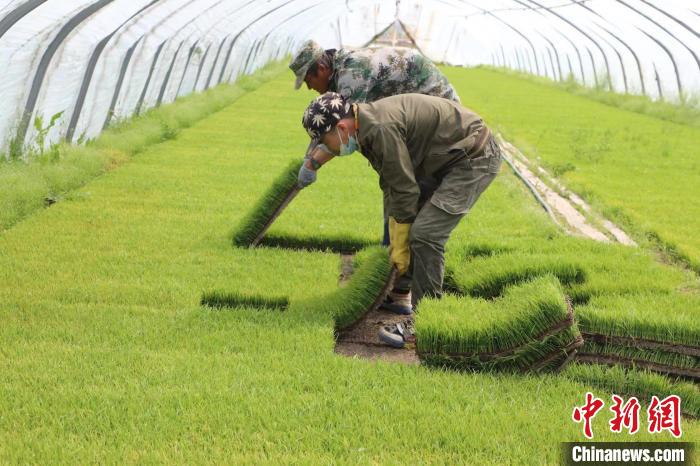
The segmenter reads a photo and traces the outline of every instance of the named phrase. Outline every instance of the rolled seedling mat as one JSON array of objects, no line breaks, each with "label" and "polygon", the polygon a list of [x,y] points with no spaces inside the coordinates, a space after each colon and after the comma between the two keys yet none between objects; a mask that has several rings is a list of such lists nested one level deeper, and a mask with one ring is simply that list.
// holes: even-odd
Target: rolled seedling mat
[{"label": "rolled seedling mat", "polygon": [[378,308],[385,298],[392,287],[397,275],[396,269],[390,265],[387,254],[382,251],[377,252],[359,265],[354,271],[347,285],[338,292],[347,296],[347,304],[341,312],[336,312],[336,330],[348,330],[366,314]]},{"label": "rolled seedling mat", "polygon": [[254,247],[258,245],[269,228],[299,192],[301,188],[298,183],[298,172],[304,160],[291,162],[251,209],[234,234],[233,241],[236,246],[245,247]]},{"label": "rolled seedling mat", "polygon": [[558,279],[550,274],[505,289],[502,298],[490,299],[447,296],[440,300],[427,299],[420,304],[416,320],[416,338],[418,355],[426,364],[464,370],[492,370],[514,372],[542,372],[559,370],[568,364],[583,341],[574,317],[573,307],[564,294]]}]

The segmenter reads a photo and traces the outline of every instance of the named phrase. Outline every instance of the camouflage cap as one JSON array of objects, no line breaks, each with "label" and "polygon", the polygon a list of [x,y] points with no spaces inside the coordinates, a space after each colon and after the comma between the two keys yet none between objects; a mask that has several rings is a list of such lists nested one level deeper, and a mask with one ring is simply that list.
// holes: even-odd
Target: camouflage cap
[{"label": "camouflage cap", "polygon": [[313,100],[304,112],[302,120],[302,124],[311,138],[318,140],[326,133],[333,129],[340,120],[348,116],[350,113],[351,104],[340,94],[335,92],[326,92]]},{"label": "camouflage cap", "polygon": [[324,49],[319,44],[312,40],[308,40],[303,44],[290,63],[289,67],[295,74],[297,78],[295,84],[295,89],[299,89],[305,77],[310,66],[314,64],[324,53]]}]

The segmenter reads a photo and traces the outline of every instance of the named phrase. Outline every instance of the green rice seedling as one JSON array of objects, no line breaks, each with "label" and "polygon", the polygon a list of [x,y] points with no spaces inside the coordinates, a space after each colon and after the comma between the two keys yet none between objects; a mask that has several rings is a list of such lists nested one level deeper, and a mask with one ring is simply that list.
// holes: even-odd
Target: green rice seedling
[{"label": "green rice seedling", "polygon": [[501,242],[491,242],[487,243],[483,242],[471,243],[464,248],[464,259],[468,260],[477,257],[491,257],[508,252],[512,252],[515,248],[509,245],[505,245]]},{"label": "green rice seedling", "polygon": [[269,65],[250,76],[242,77],[237,83],[218,86],[200,94],[195,94],[178,99],[176,102],[153,109],[140,116],[115,124],[85,145],[75,145],[64,142],[51,147],[55,156],[50,159],[43,157],[23,161],[6,162],[0,154],[0,231],[9,228],[35,211],[67,196],[69,192],[81,187],[91,179],[117,167],[148,147],[171,139],[181,129],[187,127],[232,103],[247,91],[253,90],[280,73],[287,66],[278,62]]},{"label": "green rice seedling", "polygon": [[564,81],[555,81],[549,78],[532,75],[504,68],[496,68],[489,66],[476,67],[486,69],[542,85],[560,88],[572,94],[585,97],[624,110],[644,114],[649,116],[690,126],[700,127],[700,107],[697,95],[681,96],[681,101],[676,103],[663,100],[653,100],[645,95],[613,92],[606,90],[607,84],[601,89],[585,86],[572,79]]},{"label": "green rice seedling", "polygon": [[234,102],[247,92],[252,91],[282,72],[286,67],[282,62],[274,62],[259,70],[252,75],[242,77],[234,84],[223,84],[197,94],[193,94],[179,98],[173,103],[150,109],[141,115],[110,125],[107,130],[88,144],[100,149],[116,150],[131,155],[139,153],[147,147],[173,138],[180,129],[189,127],[206,117],[219,111]]},{"label": "green rice seedling", "polygon": [[493,298],[501,295],[508,286],[514,285],[542,275],[552,274],[564,285],[584,282],[586,278],[585,270],[572,261],[566,261],[547,255],[527,255],[512,253],[507,253],[492,257],[481,257],[470,261],[462,267],[453,269],[452,274],[456,283],[461,287],[463,291],[472,296],[486,298]]},{"label": "green rice seedling", "polygon": [[258,295],[248,295],[236,292],[211,291],[203,293],[201,300],[201,305],[218,309],[225,308],[250,308],[274,310],[286,310],[290,302],[287,297],[260,296]]},{"label": "green rice seedling", "polygon": [[[601,363],[618,360],[627,364],[636,361],[660,372],[692,375],[700,350],[697,311],[700,307],[697,298],[690,295],[683,296],[674,291],[685,279],[684,273],[654,262],[646,252],[612,245],[599,245],[566,238],[520,244],[514,252],[473,258],[455,272],[451,268],[457,286],[473,296],[498,296],[507,284],[554,270],[557,276],[566,278],[564,265],[575,258],[575,263],[585,279],[568,279],[563,286],[576,305],[582,331],[587,343],[584,349],[587,359],[598,357]],[[535,245],[540,247],[540,253],[530,252]],[[642,343],[647,346],[637,350]],[[649,340],[644,343],[638,339]]]},{"label": "green rice seedling", "polygon": [[572,359],[576,350],[582,343],[581,335],[575,326],[568,326],[552,334],[511,349],[494,353],[469,354],[453,353],[427,352],[419,351],[419,355],[422,361],[428,365],[468,371],[497,371],[520,372],[545,372],[558,370]]},{"label": "green rice seedling", "polygon": [[[346,358],[335,354],[333,309],[314,306],[337,290],[338,255],[271,248],[232,248],[230,232],[293,154],[300,157],[309,141],[297,120],[313,93],[290,90],[292,77],[287,73],[200,122],[180,131],[176,139],[150,147],[115,171],[94,179],[70,198],[0,233],[0,463],[114,463],[126,461],[148,463],[340,463],[385,464],[406,457],[417,463],[530,464],[535,457],[544,464],[558,464],[561,441],[580,441],[581,426],[572,422],[569,414],[592,384],[558,376],[480,372],[470,374]],[[316,184],[303,192],[273,227],[275,233],[346,235],[378,241],[382,226],[381,199],[375,175],[358,154],[325,165]],[[447,252],[459,255],[467,242],[517,237],[537,250],[557,238],[556,229],[505,170],[454,232]],[[234,312],[206,312],[199,304],[203,290],[223,290],[261,296],[288,296],[291,304],[285,313],[241,309]],[[596,441],[621,441],[621,435],[610,433],[604,414],[593,419]],[[684,417],[683,440],[699,438],[700,422]],[[638,441],[674,441],[670,434],[637,433]],[[361,271],[374,254],[358,253],[356,269]],[[450,256],[451,265],[462,267],[465,263]],[[259,102],[275,100],[274,108]]]},{"label": "green rice seedling", "polygon": [[337,157],[319,169],[317,181],[303,190],[285,210],[284,215],[276,220],[266,235],[270,237],[294,239],[302,243],[333,244],[342,238],[341,247],[347,241],[351,241],[349,246],[353,247],[355,241],[375,245],[380,244],[384,226],[382,208],[382,195],[377,183],[378,177],[360,154],[355,154],[351,157]]},{"label": "green rice seedling", "polygon": [[[700,203],[685,201],[698,198],[700,191],[700,172],[697,167],[700,128],[696,124],[698,112],[655,110],[647,113],[689,124],[681,124],[603,104],[548,84],[538,83],[486,69],[445,68],[445,73],[465,101],[493,127],[499,129],[532,160],[536,160],[551,172],[559,171],[563,182],[604,214],[625,226],[638,242],[648,244],[647,236],[658,237],[665,248],[696,270],[700,270]],[[619,107],[634,108],[626,102]],[[561,167],[575,167],[565,171]]]},{"label": "green rice seedling", "polygon": [[277,234],[268,234],[258,243],[262,246],[290,249],[344,253],[354,253],[377,243],[369,241],[363,238],[358,238],[339,236],[320,236],[296,237]]},{"label": "green rice seedling", "polygon": [[562,371],[563,376],[571,379],[618,395],[635,396],[643,403],[648,401],[654,395],[662,399],[670,395],[677,395],[681,397],[681,406],[682,412],[696,418],[700,417],[700,391],[697,385],[689,382],[674,381],[663,375],[646,370],[634,369],[629,369],[619,366],[610,367],[605,365],[573,363]]},{"label": "green rice seedling", "polygon": [[388,290],[389,281],[392,269],[389,260],[387,250],[381,247],[370,247],[357,254],[357,259],[354,263],[355,268],[347,285],[327,295],[293,303],[292,308],[304,313],[312,315],[325,315],[333,318],[336,329],[341,329],[352,325],[374,306],[378,305]]},{"label": "green rice seedling", "polygon": [[613,359],[624,363],[633,364],[637,362],[641,365],[646,362],[661,366],[667,367],[668,370],[679,369],[679,373],[685,373],[700,380],[700,358],[692,355],[686,355],[658,349],[650,349],[629,345],[624,345],[607,343],[603,343],[591,338],[587,338],[584,347],[580,350],[581,355],[596,356],[600,356],[602,360],[609,356]]},{"label": "green rice seedling", "polygon": [[491,301],[477,298],[447,296],[441,300],[426,299],[421,303],[416,321],[416,336],[418,353],[427,363],[477,369],[524,369],[553,366],[552,361],[562,362],[582,340],[579,333],[559,282],[553,275],[546,275],[508,288],[502,297]]},{"label": "green rice seedling", "polygon": [[526,242],[518,240],[495,244],[490,248],[510,248],[510,252],[472,257],[462,264],[456,263],[453,258],[448,264],[453,277],[462,290],[474,296],[491,297],[497,296],[505,285],[551,271],[558,277],[575,303],[585,303],[593,296],[647,292],[667,294],[692,279],[689,273],[654,261],[650,253],[643,250],[616,245],[603,244],[562,236],[551,238],[536,238]]},{"label": "green rice seedling", "polygon": [[266,229],[275,218],[275,216],[281,213],[280,209],[284,208],[283,204],[293,190],[298,189],[298,181],[297,174],[304,160],[295,160],[290,162],[280,175],[275,180],[255,205],[251,207],[246,217],[242,220],[233,236],[233,241],[236,246],[245,247],[251,246]]},{"label": "green rice seedling", "polygon": [[582,357],[587,360],[593,360],[597,357],[601,362],[616,362],[627,365],[637,365],[668,374],[700,379],[700,301],[697,296],[692,295],[648,293],[629,295],[611,295],[594,297],[586,306],[579,307],[579,317],[580,325],[586,341]]},{"label": "green rice seedling", "polygon": [[654,293],[647,292],[638,294],[610,295],[595,296],[587,305],[576,308],[581,330],[586,333],[615,337],[628,337],[637,340],[647,340],[696,348],[700,354],[700,296],[677,293]]}]

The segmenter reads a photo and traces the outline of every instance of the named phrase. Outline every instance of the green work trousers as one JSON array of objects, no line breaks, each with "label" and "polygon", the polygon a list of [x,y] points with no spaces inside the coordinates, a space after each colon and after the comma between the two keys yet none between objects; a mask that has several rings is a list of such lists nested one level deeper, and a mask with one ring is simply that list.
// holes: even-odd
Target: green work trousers
[{"label": "green work trousers", "polygon": [[451,233],[461,220],[469,211],[483,192],[491,183],[500,169],[501,161],[501,152],[496,141],[491,137],[482,153],[473,158],[464,160],[450,168],[433,192],[421,197],[425,199],[414,222],[411,226],[409,240],[411,256],[409,271],[398,279],[395,289],[411,289],[413,304],[417,304],[423,296],[441,297],[444,277],[444,260],[445,246]]}]

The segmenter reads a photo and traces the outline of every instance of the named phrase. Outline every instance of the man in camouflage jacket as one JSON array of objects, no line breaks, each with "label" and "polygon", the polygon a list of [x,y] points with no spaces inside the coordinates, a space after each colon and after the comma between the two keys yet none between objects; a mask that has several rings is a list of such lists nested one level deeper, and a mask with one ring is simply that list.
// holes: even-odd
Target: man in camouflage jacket
[{"label": "man in camouflage jacket", "polygon": [[313,41],[306,41],[290,63],[290,68],[296,75],[295,89],[300,88],[302,82],[306,82],[308,88],[313,89],[322,94],[329,91],[341,93],[351,103],[360,103],[371,102],[389,96],[407,93],[417,93],[442,97],[460,103],[459,97],[447,79],[431,61],[413,49],[390,47],[372,48],[353,50],[325,50]]},{"label": "man in camouflage jacket", "polygon": [[[295,88],[299,89],[303,82],[321,94],[328,92],[337,92],[349,103],[370,103],[390,96],[412,93],[423,94],[443,98],[460,103],[458,95],[447,79],[431,61],[413,49],[393,47],[370,48],[354,50],[325,50],[312,40],[304,43],[292,60],[289,66],[296,76]],[[304,188],[316,180],[316,171],[334,155],[313,137],[299,173],[299,184]],[[413,310],[412,297],[409,291],[411,278],[408,274],[399,280],[381,308],[402,314],[411,314]],[[383,199],[384,211],[383,245],[390,245],[389,229],[388,198],[385,190]]]},{"label": "man in camouflage jacket", "polygon": [[[289,66],[296,76],[295,88],[299,89],[304,81],[308,88],[313,89],[322,94],[329,91],[340,93],[349,103],[367,103],[398,94],[415,93],[430,95],[444,98],[460,103],[458,95],[447,79],[430,60],[415,50],[396,47],[369,48],[354,50],[325,50],[314,41],[310,40],[304,43],[292,60]],[[303,188],[316,180],[316,170],[332,157],[324,147],[317,148],[317,141],[312,140],[307,150],[306,157],[308,161],[300,172],[299,182]],[[388,244],[388,234],[385,214],[384,244]]]}]

